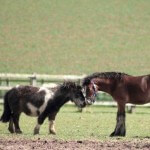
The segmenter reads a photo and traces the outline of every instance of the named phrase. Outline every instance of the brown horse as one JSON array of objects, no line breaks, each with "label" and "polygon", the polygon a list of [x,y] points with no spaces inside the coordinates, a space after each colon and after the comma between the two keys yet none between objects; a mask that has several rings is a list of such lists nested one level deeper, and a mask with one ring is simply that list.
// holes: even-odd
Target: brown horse
[{"label": "brown horse", "polygon": [[138,76],[131,76],[124,73],[116,72],[104,72],[102,73],[95,73],[84,78],[83,81],[83,85],[82,83],[84,93],[87,101],[91,104],[95,101],[95,99],[97,91],[103,91],[111,95],[113,98],[117,103],[118,108],[117,117],[117,121],[116,126],[114,132],[112,132],[110,136],[125,136],[126,132],[125,123],[125,107],[126,103],[137,104],[142,104],[149,103],[150,101],[150,75]]}]

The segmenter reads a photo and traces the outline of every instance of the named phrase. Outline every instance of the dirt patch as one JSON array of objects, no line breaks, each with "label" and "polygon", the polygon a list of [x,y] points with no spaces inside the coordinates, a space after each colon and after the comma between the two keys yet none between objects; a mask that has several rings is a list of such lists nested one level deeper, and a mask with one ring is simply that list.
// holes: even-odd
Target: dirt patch
[{"label": "dirt patch", "polygon": [[100,149],[107,150],[133,150],[137,149],[141,150],[149,150],[150,148],[150,139],[143,139],[128,141],[122,141],[118,140],[101,142],[102,141],[87,141],[89,140],[81,141],[70,141],[52,140],[46,140],[40,139],[34,140],[20,139],[22,140],[16,139],[17,140],[13,139],[0,139],[0,150],[35,150],[65,150],[102,150]]}]

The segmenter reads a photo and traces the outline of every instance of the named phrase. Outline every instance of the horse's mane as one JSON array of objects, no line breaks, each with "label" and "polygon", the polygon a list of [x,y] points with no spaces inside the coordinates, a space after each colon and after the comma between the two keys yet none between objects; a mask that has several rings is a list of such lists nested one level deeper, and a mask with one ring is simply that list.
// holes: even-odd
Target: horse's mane
[{"label": "horse's mane", "polygon": [[124,75],[128,75],[127,74],[119,72],[97,72],[95,73],[94,73],[84,78],[82,84],[83,86],[88,85],[93,78],[97,78],[110,79],[114,79],[121,80]]}]

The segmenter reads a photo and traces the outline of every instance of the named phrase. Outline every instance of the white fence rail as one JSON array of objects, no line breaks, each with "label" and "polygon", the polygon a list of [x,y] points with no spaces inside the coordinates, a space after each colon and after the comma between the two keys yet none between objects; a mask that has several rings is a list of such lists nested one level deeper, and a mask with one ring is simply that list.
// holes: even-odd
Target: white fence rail
[{"label": "white fence rail", "polygon": [[7,83],[5,84],[7,85],[3,87],[3,88],[7,90],[7,87],[11,86],[10,83],[13,82],[27,82],[31,85],[32,85],[36,86],[38,81],[41,85],[42,84],[46,82],[54,82],[52,83],[56,82],[59,83],[57,82],[62,82],[66,80],[70,80],[80,83],[81,81],[85,76],[86,75],[79,75],[81,76],[73,75],[48,75],[32,74],[17,74],[5,73],[1,73],[0,76],[0,85],[2,89],[2,81],[3,82]]},{"label": "white fence rail", "polygon": [[[40,86],[44,84],[45,83],[60,83],[65,81],[66,79],[67,81],[70,80],[79,83],[81,83],[83,78],[86,76],[84,75],[49,75],[33,74],[18,74],[4,73],[0,73],[0,91],[6,91],[12,88],[16,84],[20,82],[26,82],[26,84],[29,84],[35,86]],[[112,102],[97,102],[96,105],[112,106],[116,106],[116,103]],[[130,111],[132,112],[133,105],[127,105],[129,110]],[[150,105],[144,105],[146,106],[150,106]],[[103,94],[103,93],[104,92],[100,93]]]}]

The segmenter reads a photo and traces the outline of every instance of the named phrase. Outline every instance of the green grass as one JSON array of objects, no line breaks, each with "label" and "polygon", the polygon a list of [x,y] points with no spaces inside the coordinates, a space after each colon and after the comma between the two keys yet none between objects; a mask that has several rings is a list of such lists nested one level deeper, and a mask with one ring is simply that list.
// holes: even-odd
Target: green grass
[{"label": "green grass", "polygon": [[[109,137],[110,133],[114,130],[116,121],[116,113],[117,109],[114,107],[102,107],[96,106],[88,107],[86,112],[81,113],[77,112],[77,108],[73,106],[68,106],[68,105],[64,107],[63,107],[59,113],[56,119],[56,127],[57,135],[49,135],[48,132],[48,120],[45,120],[44,124],[41,126],[40,135],[34,136],[33,135],[33,130],[36,123],[36,118],[29,117],[22,114],[20,124],[22,131],[23,129],[23,134],[21,135],[12,135],[8,132],[7,128],[7,124],[0,123],[0,133],[1,137],[6,138],[32,138],[32,139],[36,138],[40,138],[53,139],[53,138],[65,140],[86,140],[84,139],[93,140],[111,140],[113,139]],[[132,114],[127,114],[127,126],[127,134],[126,138],[121,138],[121,140],[129,140],[137,138],[142,138],[149,137],[150,135],[149,133],[150,129],[149,122],[150,124],[150,112],[149,108],[136,108],[134,113]],[[2,106],[0,106],[0,115],[2,112]]]},{"label": "green grass", "polygon": [[149,64],[150,56],[150,1],[146,0],[97,0],[60,0],[62,1],[48,0],[39,1],[31,0],[22,1],[16,0],[0,0],[0,68],[0,72],[27,73],[37,72],[36,73],[61,74],[87,74],[98,71],[120,71],[132,74],[145,74],[149,73],[150,63]]}]

